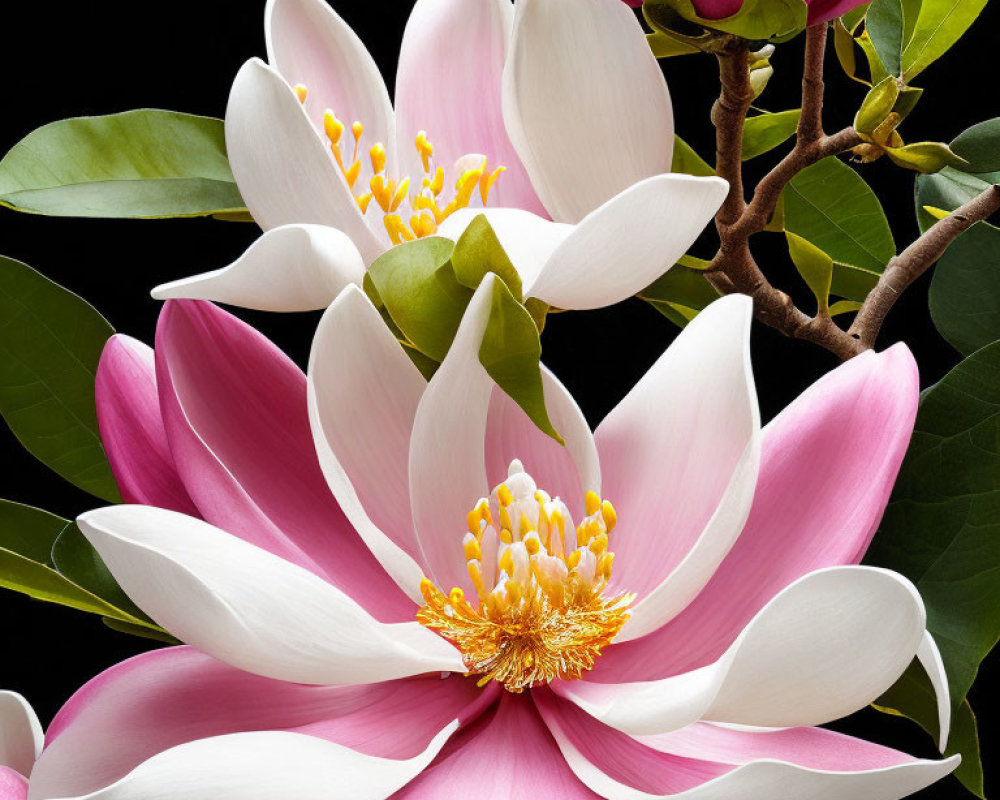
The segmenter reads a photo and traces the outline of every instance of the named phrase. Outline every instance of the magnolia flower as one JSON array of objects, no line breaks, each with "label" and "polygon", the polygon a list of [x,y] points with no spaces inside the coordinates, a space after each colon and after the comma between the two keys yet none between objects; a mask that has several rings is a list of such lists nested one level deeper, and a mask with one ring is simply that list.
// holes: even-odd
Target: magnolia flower
[{"label": "magnolia flower", "polygon": [[163,627],[191,646],[152,651],[114,667],[84,687],[57,715],[31,779],[30,798],[301,800],[342,798],[735,798],[899,799],[951,771],[958,760],[927,761],[814,726],[853,712],[879,696],[919,654],[943,699],[942,728],[947,729],[947,691],[916,589],[895,573],[858,565],[882,513],[911,432],[919,392],[915,364],[904,346],[860,356],[822,378],[761,432],[748,354],[751,301],[741,296],[722,298],[701,313],[592,435],[577,405],[551,372],[542,369],[547,403],[566,448],[540,433],[490,378],[477,359],[495,279],[491,274],[475,294],[447,357],[429,384],[415,369],[362,291],[348,286],[326,312],[317,330],[307,379],[261,335],[210,304],[184,301],[164,306],[154,352],[116,336],[102,359],[98,379],[99,424],[125,498],[143,503],[88,511],[78,522],[129,595]]},{"label": "magnolia flower", "polygon": [[266,233],[230,267],[158,287],[155,298],[204,298],[267,311],[324,309],[348,283],[360,284],[366,266],[395,244],[435,233],[456,240],[475,215],[485,213],[522,278],[525,294],[562,308],[590,308],[613,304],[641,290],[676,262],[715,214],[728,189],[723,179],[670,174],[674,118],[666,85],[637,20],[618,0],[520,0],[515,7],[507,0],[417,0],[400,49],[394,109],[376,64],[355,33],[323,0],[267,0],[266,30],[269,65],[255,58],[244,65],[234,82],[226,117],[226,140],[233,172],[250,211]]},{"label": "magnolia flower", "polygon": [[32,708],[20,694],[0,690],[0,800],[23,800],[27,799],[28,785],[27,777],[31,772],[34,764],[42,749],[42,728]]},{"label": "magnolia flower", "polygon": [[[823,23],[841,16],[860,5],[864,4],[865,0],[804,0],[808,7],[808,25]],[[741,10],[744,0],[692,0],[692,4],[697,14],[706,19],[720,19],[734,15]],[[643,5],[643,0],[624,0],[630,7],[639,7]]]}]

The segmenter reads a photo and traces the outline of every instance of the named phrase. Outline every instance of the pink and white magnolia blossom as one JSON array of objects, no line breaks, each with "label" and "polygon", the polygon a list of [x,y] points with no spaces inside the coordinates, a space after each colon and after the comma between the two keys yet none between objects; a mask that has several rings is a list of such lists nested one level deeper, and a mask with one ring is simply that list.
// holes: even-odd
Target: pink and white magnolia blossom
[{"label": "pink and white magnolia blossom", "polygon": [[253,58],[238,72],[226,115],[226,144],[236,181],[264,235],[232,266],[155,288],[155,298],[201,298],[269,311],[324,309],[348,283],[360,284],[366,267],[396,242],[434,233],[456,240],[474,216],[485,213],[522,279],[525,294],[561,308],[592,308],[613,304],[643,289],[676,262],[710,221],[726,195],[727,183],[719,178],[670,174],[673,145],[673,114],[667,86],[634,15],[617,0],[519,0],[515,7],[510,0],[417,0],[401,43],[394,108],[375,62],[355,33],[323,0],[268,0],[266,11],[267,64]]},{"label": "pink and white magnolia blossom", "polygon": [[[80,690],[57,715],[31,776],[29,798],[244,800],[360,798],[618,798],[888,800],[916,791],[953,770],[959,759],[928,761],[815,726],[854,712],[880,696],[918,654],[943,698],[942,729],[947,737],[947,690],[919,596],[905,577],[859,564],[885,507],[912,429],[918,397],[917,367],[905,346],[859,356],[823,377],[761,431],[748,351],[751,302],[741,295],[719,299],[697,317],[592,434],[577,404],[551,372],[542,368],[547,406],[566,447],[539,432],[516,404],[495,386],[477,358],[495,279],[491,274],[476,292],[445,361],[428,383],[413,366],[360,289],[348,286],[328,309],[317,330],[307,377],[259,333],[208,303],[178,300],[163,307],[154,351],[121,335],[109,342],[98,375],[98,417],[116,478],[129,504],[87,512],[78,522],[127,593],[161,626],[189,645],[150,652],[113,667]],[[494,655],[516,672],[492,673],[414,619],[440,601],[464,611],[485,575],[484,613],[531,608],[549,628],[531,631],[542,644],[551,630],[580,646],[554,598],[605,593],[611,617],[630,599],[628,620],[578,680],[549,675],[507,691],[535,663],[501,647]],[[561,551],[575,511],[583,537]]]},{"label": "pink and white magnolia blossom", "polygon": [[21,695],[8,691],[0,691],[0,800],[26,800],[28,792],[28,778],[35,762],[42,749],[43,739],[42,728],[32,708]]}]

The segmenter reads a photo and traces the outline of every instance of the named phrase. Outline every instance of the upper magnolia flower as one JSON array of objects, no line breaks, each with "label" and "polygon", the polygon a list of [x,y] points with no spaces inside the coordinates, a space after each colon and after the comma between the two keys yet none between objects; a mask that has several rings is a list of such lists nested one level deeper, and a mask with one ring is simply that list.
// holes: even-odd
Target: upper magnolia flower
[{"label": "upper magnolia flower", "polygon": [[958,760],[927,761],[812,726],[853,712],[879,696],[918,653],[941,695],[947,731],[947,692],[916,589],[896,573],[857,566],[881,516],[910,435],[918,396],[916,366],[905,347],[859,356],[822,379],[761,432],[747,351],[751,304],[746,297],[722,298],[698,316],[594,433],[558,379],[543,369],[547,405],[566,448],[541,433],[491,380],[477,358],[495,278],[489,275],[473,298],[447,357],[429,384],[420,376],[360,289],[347,287],[318,326],[307,378],[258,333],[209,304],[184,301],[164,307],[154,354],[134,341],[116,336],[106,350],[98,375],[98,418],[125,499],[148,503],[89,511],[78,522],[129,595],[167,630],[195,647],[167,648],[119,664],[84,687],[57,715],[31,779],[30,798],[313,800],[372,798],[735,798],[799,797],[888,800],[916,791],[954,768]]},{"label": "upper magnolia flower", "polygon": [[565,309],[610,305],[641,290],[676,262],[711,219],[726,194],[725,180],[672,174],[673,118],[668,89],[636,19],[618,0],[519,0],[515,8],[509,0],[417,0],[407,25],[399,58],[395,110],[374,60],[348,25],[322,0],[268,0],[266,15],[267,65],[255,58],[243,66],[234,83],[226,116],[227,147],[235,178],[252,214],[266,233],[242,258],[227,268],[162,286],[154,291],[156,298],[201,298],[275,311],[325,308],[348,283],[360,284],[366,266],[395,243],[436,233],[456,240],[473,216],[485,212],[522,279],[525,293]]},{"label": "upper magnolia flower", "polygon": [[[864,4],[865,0],[803,0],[808,6],[808,25],[822,23],[843,15],[858,6]],[[743,6],[744,0],[691,0],[697,14],[706,19],[720,19],[731,16],[739,12]],[[643,5],[643,0],[624,0],[630,7],[639,7]]]},{"label": "upper magnolia flower", "polygon": [[36,759],[41,752],[43,739],[41,726],[33,710],[21,695],[7,691],[0,691],[0,800],[27,800],[28,779]]}]

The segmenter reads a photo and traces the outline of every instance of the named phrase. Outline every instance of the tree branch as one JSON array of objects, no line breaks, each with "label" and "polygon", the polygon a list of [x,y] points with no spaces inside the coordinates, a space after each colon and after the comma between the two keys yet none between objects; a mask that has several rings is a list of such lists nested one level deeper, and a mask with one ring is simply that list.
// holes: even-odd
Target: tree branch
[{"label": "tree branch", "polygon": [[977,222],[987,219],[1000,209],[1000,185],[993,185],[936,223],[899,255],[890,261],[874,289],[869,293],[857,315],[848,335],[857,342],[861,350],[872,348],[888,313],[904,290],[908,287],[943,255],[948,246],[962,233]]}]

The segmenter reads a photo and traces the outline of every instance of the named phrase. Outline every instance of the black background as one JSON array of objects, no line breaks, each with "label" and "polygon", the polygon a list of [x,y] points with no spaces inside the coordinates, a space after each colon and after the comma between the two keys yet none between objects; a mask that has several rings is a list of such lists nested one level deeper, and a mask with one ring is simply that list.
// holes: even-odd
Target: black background
[{"label": "black background", "polygon": [[[34,128],[57,119],[150,106],[222,117],[232,79],[244,59],[264,55],[262,0],[176,0],[168,4],[122,2],[5,4],[0,23],[5,32],[0,90],[0,149],[4,152]],[[257,226],[208,220],[119,221],[32,217],[0,209],[0,253],[23,260],[92,302],[118,330],[151,342],[159,304],[148,297],[149,289],[158,283],[228,264],[258,235]],[[77,687],[104,668],[151,645],[105,628],[97,618],[4,591],[0,596],[0,687],[23,692],[46,722]],[[611,309],[552,317],[543,338],[544,358],[571,389],[595,425],[662,352],[677,330],[648,306],[633,300]],[[996,47],[1000,9],[993,3],[959,45],[916,80],[927,92],[901,132],[906,140],[949,140],[970,124],[997,114]],[[755,326],[752,345],[756,380],[765,421],[837,362],[818,347],[787,339],[762,326]],[[70,487],[24,452],[6,429],[0,431],[1,496],[71,516],[95,505],[94,499]],[[713,151],[709,112],[717,87],[714,62],[706,56],[689,56],[663,62],[674,103],[677,131],[706,156]],[[927,275],[900,300],[882,334],[882,346],[903,339],[916,353],[925,386],[937,381],[959,357],[934,331],[927,314]],[[335,6],[368,44],[390,83],[410,2],[378,3],[371,0],[341,0]],[[883,160],[861,169],[883,201],[900,250],[917,234],[912,201],[912,176]],[[935,756],[928,739],[910,723],[866,710],[839,727],[926,757]],[[758,106],[773,111],[797,107],[802,37],[779,48],[773,60],[776,73]],[[988,791],[1000,782],[989,764],[1000,751],[1000,728],[990,715],[989,686],[1000,674],[1000,659],[987,659],[971,699],[979,720]],[[268,315],[239,311],[304,365],[316,314]],[[826,126],[831,132],[849,123],[866,90],[843,76],[830,50]],[[766,274],[810,311],[809,294],[782,254],[781,238],[764,234],[754,246]],[[951,777],[919,795],[924,799],[969,797]],[[711,254],[711,234],[703,237],[701,256]],[[766,156],[757,160],[764,169],[773,162]]]}]

